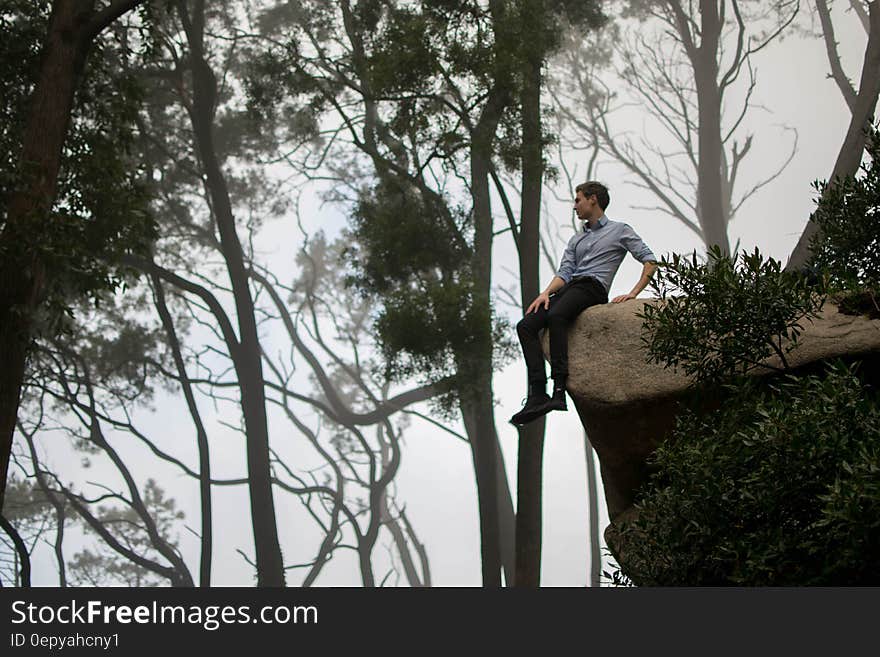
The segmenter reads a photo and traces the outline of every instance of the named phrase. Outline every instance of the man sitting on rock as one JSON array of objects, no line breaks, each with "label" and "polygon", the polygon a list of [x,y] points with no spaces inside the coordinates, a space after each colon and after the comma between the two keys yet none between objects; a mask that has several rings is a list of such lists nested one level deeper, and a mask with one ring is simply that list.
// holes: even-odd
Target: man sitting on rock
[{"label": "man sitting on rock", "polygon": [[[629,225],[608,219],[604,212],[610,201],[608,189],[599,182],[589,181],[576,186],[574,209],[579,219],[585,222],[582,229],[568,242],[558,272],[547,287],[529,306],[524,317],[516,326],[527,367],[529,391],[524,408],[510,418],[513,425],[522,426],[554,410],[566,410],[565,387],[568,371],[568,349],[567,334],[570,323],[587,307],[608,302],[608,293],[613,279],[627,251],[643,264],[642,274],[631,292],[614,298],[613,302],[618,303],[635,298],[647,285],[656,268],[656,257]],[[546,376],[539,331],[549,328],[551,375],[554,383],[552,398],[546,394]]]}]

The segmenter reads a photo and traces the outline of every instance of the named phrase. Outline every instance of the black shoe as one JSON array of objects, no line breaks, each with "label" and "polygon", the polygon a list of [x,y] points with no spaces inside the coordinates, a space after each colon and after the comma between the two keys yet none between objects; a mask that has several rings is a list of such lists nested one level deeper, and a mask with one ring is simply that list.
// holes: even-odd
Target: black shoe
[{"label": "black shoe", "polygon": [[566,411],[567,409],[565,394],[565,388],[554,389],[553,395],[547,402],[545,406],[547,412],[554,410]]},{"label": "black shoe", "polygon": [[546,406],[553,400],[544,392],[540,392],[542,393],[529,395],[522,410],[512,416],[509,422],[517,427],[522,426],[531,422],[546,414],[551,409]]}]

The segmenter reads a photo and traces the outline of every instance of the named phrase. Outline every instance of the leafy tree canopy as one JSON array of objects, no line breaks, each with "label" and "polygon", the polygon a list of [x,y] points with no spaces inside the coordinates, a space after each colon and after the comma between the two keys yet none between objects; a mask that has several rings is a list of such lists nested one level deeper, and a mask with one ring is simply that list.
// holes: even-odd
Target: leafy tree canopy
[{"label": "leafy tree canopy", "polygon": [[[141,46],[121,27],[100,36],[91,52],[75,102],[72,121],[62,158],[58,195],[49,217],[32,217],[30,230],[20,229],[14,252],[0,253],[2,258],[26,263],[30,254],[38,254],[47,265],[49,319],[57,320],[59,310],[70,312],[69,301],[85,295],[95,297],[102,290],[113,289],[122,283],[124,273],[115,260],[121,253],[146,249],[154,236],[153,221],[147,208],[151,180],[132,152],[134,120],[143,93],[125,64],[144,54]],[[39,71],[40,53],[48,21],[49,3],[12,0],[0,12],[0,92],[4,99],[0,132],[0,230],[6,229],[6,212],[12,195],[30,171],[20,161],[22,137],[29,110],[29,100]]]},{"label": "leafy tree canopy", "polygon": [[[384,300],[377,311],[375,327],[385,360],[388,377],[396,381],[416,376],[429,380],[453,377],[471,347],[494,340],[498,351],[509,349],[503,328],[498,321],[493,335],[486,334],[491,328],[491,309],[475,303],[469,248],[457,229],[451,233],[441,218],[448,215],[448,208],[431,208],[425,196],[391,178],[361,197],[353,217],[352,244],[344,253],[344,262],[352,272],[347,280],[366,297]],[[469,214],[459,210],[453,219],[463,233],[468,231]],[[455,382],[455,388],[464,388],[467,380]]]}]

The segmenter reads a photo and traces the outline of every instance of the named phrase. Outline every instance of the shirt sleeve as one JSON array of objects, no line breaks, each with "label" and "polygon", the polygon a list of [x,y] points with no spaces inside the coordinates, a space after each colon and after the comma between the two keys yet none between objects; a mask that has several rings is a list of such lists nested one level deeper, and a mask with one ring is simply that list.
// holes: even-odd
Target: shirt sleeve
[{"label": "shirt sleeve", "polygon": [[569,240],[563,255],[560,266],[556,274],[558,276],[568,283],[574,274],[575,268],[575,247],[576,241],[574,237]]},{"label": "shirt sleeve", "polygon": [[631,254],[640,262],[656,262],[657,258],[651,250],[627,223],[625,225],[621,237],[621,242],[626,249]]}]

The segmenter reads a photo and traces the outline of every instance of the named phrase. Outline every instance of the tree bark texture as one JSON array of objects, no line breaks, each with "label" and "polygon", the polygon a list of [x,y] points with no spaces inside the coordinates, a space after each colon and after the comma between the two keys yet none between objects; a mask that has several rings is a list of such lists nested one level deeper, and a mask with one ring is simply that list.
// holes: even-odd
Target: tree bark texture
[{"label": "tree bark texture", "polygon": [[595,465],[594,450],[585,431],[584,436],[584,442],[586,462],[589,534],[589,555],[590,559],[589,582],[589,587],[601,587],[601,557],[599,533],[599,522],[598,489]]},{"label": "tree bark texture", "polygon": [[540,418],[526,428],[520,429],[517,470],[518,487],[517,492],[516,535],[516,571],[514,586],[522,588],[536,588],[540,586],[541,555],[542,545],[543,460],[544,433],[546,425],[546,418]]},{"label": "tree bark texture", "polygon": [[[543,53],[545,49],[542,41],[544,4],[542,0],[521,0],[522,86],[520,92],[520,107],[522,119],[522,173],[520,227],[518,246],[522,308],[526,309],[539,292],[539,253],[541,196],[544,170],[542,140],[541,97]],[[546,424],[544,418],[519,429],[517,481],[516,550],[516,569],[514,585],[518,587],[538,587],[540,582],[542,535],[542,470],[544,435]]]},{"label": "tree bark texture", "polygon": [[[491,317],[487,316],[484,336],[479,336],[472,350],[459,364],[458,371],[470,373],[468,384],[462,392],[461,409],[472,451],[476,477],[480,520],[483,585],[489,587],[501,587],[501,561],[497,458],[497,435],[494,423],[494,408],[492,390],[492,366]],[[473,255],[474,305],[479,308],[490,308],[492,222],[489,183],[491,145],[500,115],[490,99],[475,130],[471,153],[471,189],[475,229]]]},{"label": "tree bark texture", "polygon": [[515,545],[516,515],[510,490],[510,483],[508,479],[503,454],[501,450],[496,427],[494,442],[496,454],[496,468],[497,474],[496,479],[498,503],[499,525],[499,534],[502,568],[507,585],[515,582]]},{"label": "tree bark texture", "polygon": [[[501,586],[501,562],[500,529],[497,488],[497,475],[494,439],[495,434],[491,400],[491,377],[487,377],[484,372],[475,372],[472,383],[473,387],[460,402],[460,409],[471,448],[477,489],[481,542],[482,582],[484,587],[497,588]],[[486,403],[486,389],[489,391],[490,403]],[[473,362],[474,368],[481,368],[481,363]]]}]

